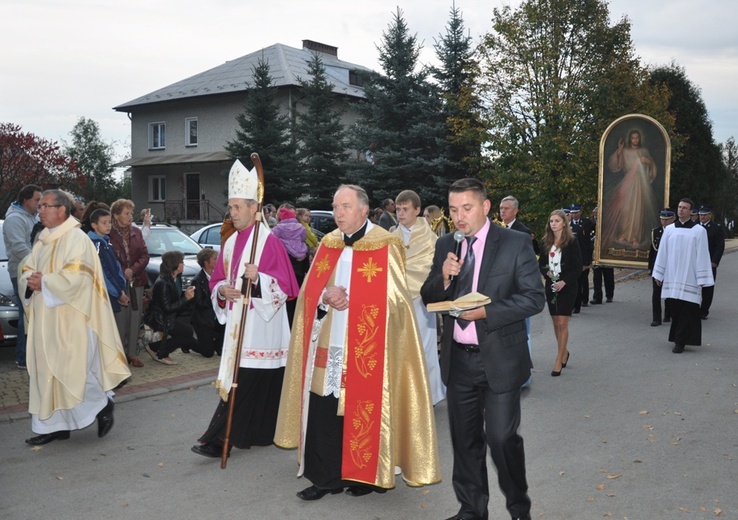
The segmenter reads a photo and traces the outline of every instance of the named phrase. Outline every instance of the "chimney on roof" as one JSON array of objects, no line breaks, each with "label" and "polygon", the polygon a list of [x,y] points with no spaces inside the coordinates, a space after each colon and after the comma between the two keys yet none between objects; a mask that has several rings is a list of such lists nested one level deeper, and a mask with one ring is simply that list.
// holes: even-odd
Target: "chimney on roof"
[{"label": "chimney on roof", "polygon": [[337,57],[337,47],[310,40],[303,40],[303,49],[335,56]]}]

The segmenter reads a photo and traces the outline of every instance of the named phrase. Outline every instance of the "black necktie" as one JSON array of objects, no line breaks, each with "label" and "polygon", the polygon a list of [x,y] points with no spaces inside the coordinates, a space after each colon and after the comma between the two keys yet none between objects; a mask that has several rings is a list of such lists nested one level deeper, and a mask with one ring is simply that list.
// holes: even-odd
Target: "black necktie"
[{"label": "black necktie", "polygon": [[[477,238],[474,236],[466,237],[467,245],[467,249],[465,257],[458,276],[456,288],[456,298],[463,296],[472,292],[475,258],[474,252],[472,247]],[[457,318],[457,322],[463,330],[469,325],[469,321]]]}]

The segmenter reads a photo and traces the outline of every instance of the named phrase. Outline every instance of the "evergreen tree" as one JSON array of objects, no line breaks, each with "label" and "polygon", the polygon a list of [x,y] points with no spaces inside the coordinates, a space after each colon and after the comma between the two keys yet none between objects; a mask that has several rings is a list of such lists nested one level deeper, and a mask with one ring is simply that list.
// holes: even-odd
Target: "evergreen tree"
[{"label": "evergreen tree", "polygon": [[668,66],[658,67],[651,72],[651,81],[654,85],[667,87],[669,96],[668,110],[675,120],[674,132],[676,139],[672,139],[672,158],[670,188],[671,205],[675,207],[678,200],[684,197],[692,198],[698,204],[708,204],[716,210],[726,190],[727,176],[720,149],[714,140],[711,123],[699,89],[688,79],[684,69],[673,63]]},{"label": "evergreen tree", "polygon": [[234,160],[238,159],[247,167],[253,167],[249,156],[254,152],[259,154],[265,173],[265,201],[284,201],[290,198],[290,180],[296,170],[295,146],[291,134],[291,120],[281,113],[276,98],[276,90],[273,86],[269,63],[259,60],[252,70],[254,83],[246,93],[246,99],[243,112],[236,117],[239,127],[236,132],[236,139],[228,142],[225,148]]},{"label": "evergreen tree", "polygon": [[306,205],[315,208],[327,207],[331,205],[333,193],[340,182],[344,181],[347,142],[345,130],[341,120],[343,111],[336,107],[336,98],[333,93],[333,84],[328,81],[323,63],[318,53],[314,53],[312,59],[308,61],[309,80],[298,78],[303,93],[296,107],[294,134],[296,140],[299,144],[298,157],[300,164],[293,177],[292,190],[295,200],[301,197],[306,198]]},{"label": "evergreen tree", "polygon": [[461,12],[454,4],[451,10],[451,17],[447,25],[445,35],[440,35],[434,46],[440,65],[431,69],[443,96],[443,116],[446,124],[449,177],[454,178],[471,177],[480,177],[488,167],[488,159],[482,155],[482,147],[488,137],[482,117],[483,106],[479,94],[479,64],[475,55],[471,37],[466,34]]},{"label": "evergreen tree", "polygon": [[360,160],[348,175],[366,189],[373,201],[377,202],[385,198],[393,198],[404,189],[413,189],[419,194],[424,204],[444,204],[447,199],[448,180],[447,161],[444,157],[446,133],[438,91],[427,81],[428,71],[415,72],[420,49],[414,36],[410,35],[401,11],[398,9],[378,48],[384,75],[369,73],[365,81],[365,102],[356,105],[359,119],[352,135],[352,144],[355,149],[367,153],[367,161]]}]

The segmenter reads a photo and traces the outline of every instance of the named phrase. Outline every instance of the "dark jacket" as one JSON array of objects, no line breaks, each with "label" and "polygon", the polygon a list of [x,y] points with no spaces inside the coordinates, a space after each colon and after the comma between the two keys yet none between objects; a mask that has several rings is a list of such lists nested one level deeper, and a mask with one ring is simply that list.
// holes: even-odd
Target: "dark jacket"
[{"label": "dark jacket", "polygon": [[87,233],[95,246],[103,271],[111,305],[114,312],[119,312],[121,308],[118,300],[125,291],[127,283],[114,251],[109,241],[108,237],[101,236],[93,231]]},{"label": "dark jacket", "polygon": [[531,236],[531,241],[535,255],[540,255],[539,245],[537,241],[533,236],[532,231],[519,220],[515,219],[512,225],[509,229],[512,229],[516,231],[520,231],[526,233]]},{"label": "dark jacket", "polygon": [[192,301],[193,309],[191,316],[191,323],[193,326],[214,327],[218,324],[211,299],[211,292],[209,286],[209,281],[204,270],[201,269],[199,273],[193,278],[192,284],[195,288],[195,293]]},{"label": "dark jacket", "polygon": [[722,226],[714,221],[711,220],[704,226],[707,233],[710,256],[711,262],[717,265],[719,265],[721,259],[724,253],[725,245],[725,234]]},{"label": "dark jacket", "polygon": [[187,299],[182,293],[175,279],[170,276],[160,276],[157,279],[153,287],[152,296],[144,322],[156,331],[164,333],[164,337],[167,336],[173,325],[178,313],[187,303]]},{"label": "dark jacket", "polygon": [[651,242],[649,251],[648,264],[648,270],[652,273],[656,258],[661,238],[663,234],[664,230],[664,226],[659,226],[651,230]]},{"label": "dark jacket", "polygon": [[[532,365],[527,345],[526,318],[541,312],[546,302],[529,236],[491,224],[485,244],[484,252],[481,261],[477,291],[491,298],[491,303],[485,306],[486,318],[474,322],[488,382],[493,391],[499,393],[508,392],[520,387],[529,378]],[[444,288],[442,265],[449,252],[455,252],[456,244],[452,234],[446,234],[437,240],[431,272],[420,290],[424,304],[454,299],[455,283],[451,283],[448,289]],[[443,382],[448,384],[449,379],[454,323],[455,318],[447,314],[443,318],[443,329],[440,363]]]},{"label": "dark jacket", "polygon": [[570,223],[573,235],[577,238],[580,250],[582,264],[588,266],[592,264],[593,254],[594,249],[593,244],[593,239],[595,231],[595,223],[591,220],[587,218],[580,218],[575,225],[573,219]]},{"label": "dark jacket", "polygon": [[142,287],[148,284],[147,274],[145,270],[149,261],[149,254],[140,229],[132,225],[130,228],[129,253],[129,257],[127,257],[125,251],[121,234],[113,227],[109,236],[110,242],[114,249],[119,262],[124,273],[127,268],[131,268],[134,274],[134,286],[138,287]]},{"label": "dark jacket", "polygon": [[[560,279],[564,281],[568,287],[577,287],[578,279],[582,272],[583,264],[581,254],[581,250],[577,242],[576,236],[573,241],[563,248],[561,252],[561,268]],[[544,277],[548,286],[553,282],[546,274],[549,270],[549,265],[550,251],[546,250],[539,256],[539,268],[541,273]]]}]

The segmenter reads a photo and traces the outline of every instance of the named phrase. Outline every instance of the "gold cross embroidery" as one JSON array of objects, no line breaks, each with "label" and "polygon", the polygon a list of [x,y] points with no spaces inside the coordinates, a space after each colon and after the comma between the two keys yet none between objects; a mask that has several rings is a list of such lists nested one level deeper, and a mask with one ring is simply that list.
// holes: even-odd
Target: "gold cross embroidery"
[{"label": "gold cross embroidery", "polygon": [[240,324],[236,323],[231,334],[230,335],[234,341],[235,342],[237,342],[239,333],[239,325]]},{"label": "gold cross embroidery", "polygon": [[373,262],[373,258],[371,256],[367,262],[362,267],[357,269],[357,271],[367,278],[367,283],[371,283],[373,277],[376,277],[378,272],[384,271],[383,269]]},{"label": "gold cross embroidery", "polygon": [[324,256],[316,265],[317,273],[317,277],[320,277],[322,274],[330,269],[330,265],[327,256]]}]

